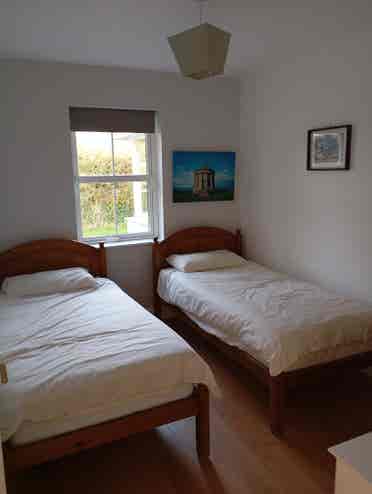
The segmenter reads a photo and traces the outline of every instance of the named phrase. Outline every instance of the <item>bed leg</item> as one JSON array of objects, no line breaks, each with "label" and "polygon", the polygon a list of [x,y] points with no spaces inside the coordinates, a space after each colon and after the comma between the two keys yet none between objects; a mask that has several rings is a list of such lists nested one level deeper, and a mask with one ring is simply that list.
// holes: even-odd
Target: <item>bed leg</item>
[{"label": "bed leg", "polygon": [[16,450],[9,445],[9,442],[7,442],[2,445],[3,450],[3,454],[4,468],[6,475],[6,477],[14,475],[17,469],[17,459]]},{"label": "bed leg", "polygon": [[209,411],[209,392],[208,387],[200,383],[197,387],[197,393],[199,402],[199,406],[198,413],[196,416],[196,442],[198,455],[200,461],[209,459],[210,453],[210,434]]},{"label": "bed leg", "polygon": [[160,297],[156,294],[154,296],[154,315],[160,319],[161,319],[162,311],[162,305]]},{"label": "bed leg", "polygon": [[270,377],[270,386],[269,390],[270,398],[270,425],[272,433],[277,437],[281,437],[283,434],[283,426],[285,406],[286,384],[284,375],[278,375],[280,376]]}]

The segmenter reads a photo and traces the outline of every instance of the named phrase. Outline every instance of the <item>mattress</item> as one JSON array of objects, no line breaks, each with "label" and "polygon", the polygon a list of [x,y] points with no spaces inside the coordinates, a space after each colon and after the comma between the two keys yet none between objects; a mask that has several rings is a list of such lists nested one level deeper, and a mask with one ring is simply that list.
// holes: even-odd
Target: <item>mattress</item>
[{"label": "mattress", "polygon": [[327,291],[315,285],[290,278],[284,274],[275,272],[248,260],[242,267],[192,273],[184,273],[171,268],[162,270],[159,277],[158,292],[163,300],[178,307],[203,329],[230,345],[235,346],[248,353],[269,368],[270,374],[274,376],[284,372],[331,361],[357,353],[372,350],[372,304],[355,301]]},{"label": "mattress", "polygon": [[190,396],[193,391],[193,385],[182,385],[170,390],[159,392],[149,393],[142,397],[126,401],[120,400],[114,403],[107,403],[90,410],[82,409],[79,414],[69,415],[62,417],[39,421],[25,420],[9,441],[12,446],[24,445],[80,429],[89,426],[102,423],[129,415],[133,413],[141,411]]},{"label": "mattress", "polygon": [[103,278],[98,280],[98,288],[79,292],[38,297],[12,298],[0,293],[0,360],[7,363],[9,378],[9,384],[0,386],[0,428],[2,440],[12,439],[17,444],[33,441],[59,433],[97,423],[163,403],[190,394],[195,383],[203,383],[213,388],[214,380],[209,368],[182,338],[129,297],[112,281]]}]

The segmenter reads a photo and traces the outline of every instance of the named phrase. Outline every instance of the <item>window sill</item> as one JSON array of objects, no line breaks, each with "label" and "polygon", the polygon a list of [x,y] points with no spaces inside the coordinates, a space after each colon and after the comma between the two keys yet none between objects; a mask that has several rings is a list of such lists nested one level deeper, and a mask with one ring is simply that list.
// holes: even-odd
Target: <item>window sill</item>
[{"label": "window sill", "polygon": [[[153,239],[143,239],[139,240],[130,240],[126,241],[124,240],[116,241],[108,242],[110,241],[104,242],[104,244],[105,248],[109,248],[122,247],[140,245],[151,245],[154,243]],[[99,243],[95,242],[89,243],[89,245],[91,245],[95,247],[99,247]]]}]

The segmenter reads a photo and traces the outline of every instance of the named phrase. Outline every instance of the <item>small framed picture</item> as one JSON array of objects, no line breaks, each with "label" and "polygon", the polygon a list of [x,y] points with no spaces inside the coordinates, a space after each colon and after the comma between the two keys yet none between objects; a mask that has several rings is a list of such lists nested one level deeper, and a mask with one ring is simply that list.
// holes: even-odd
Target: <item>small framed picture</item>
[{"label": "small framed picture", "polygon": [[340,126],[314,129],[308,130],[307,159],[307,170],[348,170],[350,166],[351,143],[352,129],[351,125]]}]

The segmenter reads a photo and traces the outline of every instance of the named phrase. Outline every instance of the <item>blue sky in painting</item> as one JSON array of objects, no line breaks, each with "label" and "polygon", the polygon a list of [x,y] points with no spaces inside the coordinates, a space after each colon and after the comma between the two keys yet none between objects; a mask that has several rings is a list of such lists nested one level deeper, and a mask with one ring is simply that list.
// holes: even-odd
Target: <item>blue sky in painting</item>
[{"label": "blue sky in painting", "polygon": [[235,152],[214,152],[206,151],[202,152],[188,151],[173,151],[173,187],[176,189],[192,189],[193,185],[193,172],[198,169],[203,168],[212,168],[215,172],[215,181],[217,189],[234,190],[235,164]]}]

